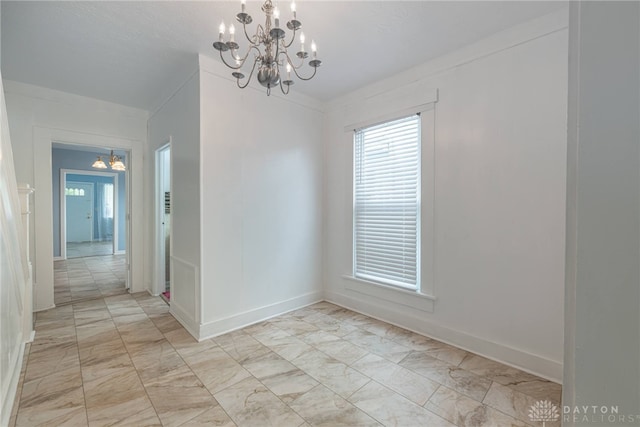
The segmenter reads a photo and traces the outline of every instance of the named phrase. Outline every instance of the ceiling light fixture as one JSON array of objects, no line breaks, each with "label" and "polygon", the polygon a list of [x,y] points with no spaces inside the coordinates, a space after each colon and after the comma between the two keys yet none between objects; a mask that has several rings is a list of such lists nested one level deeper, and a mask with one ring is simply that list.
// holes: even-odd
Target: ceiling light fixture
[{"label": "ceiling light fixture", "polygon": [[[232,24],[228,30],[229,38],[225,42],[226,28],[224,22],[219,27],[219,40],[213,43],[213,47],[220,52],[220,56],[225,65],[235,71],[231,74],[236,78],[238,87],[244,89],[250,82],[257,66],[257,78],[260,84],[267,88],[267,96],[271,93],[272,87],[279,86],[283,94],[287,95],[293,82],[291,71],[299,79],[305,81],[310,80],[315,76],[321,61],[317,59],[317,48],[315,41],[311,41],[311,59],[307,64],[313,68],[313,73],[308,77],[301,76],[298,71],[304,64],[309,55],[305,50],[305,33],[299,32],[300,49],[295,55],[298,59],[294,62],[288,51],[296,39],[296,33],[303,26],[297,18],[295,1],[291,3],[292,18],[286,25],[288,29],[292,31],[291,39],[286,43],[286,31],[280,28],[280,12],[271,0],[266,0],[261,9],[266,15],[264,27],[258,24],[255,34],[250,38],[247,32],[247,25],[252,23],[253,19],[246,11],[246,0],[241,0],[241,12],[236,15],[237,21],[242,24],[244,34],[249,43],[248,50],[244,56],[238,56],[239,45],[235,40],[235,28]],[[255,54],[252,67],[247,82],[241,85],[240,80],[246,76],[240,71],[245,64],[252,50]],[[235,65],[229,64],[225,59],[223,53],[229,51]],[[286,79],[282,79],[280,67],[286,66]]]},{"label": "ceiling light fixture", "polygon": [[[126,170],[125,166],[120,157],[114,154],[112,149],[109,158],[109,164],[112,169],[118,171],[124,171]],[[107,166],[102,158],[104,156],[99,155],[96,161],[92,165],[93,168],[103,169],[107,169]]]}]

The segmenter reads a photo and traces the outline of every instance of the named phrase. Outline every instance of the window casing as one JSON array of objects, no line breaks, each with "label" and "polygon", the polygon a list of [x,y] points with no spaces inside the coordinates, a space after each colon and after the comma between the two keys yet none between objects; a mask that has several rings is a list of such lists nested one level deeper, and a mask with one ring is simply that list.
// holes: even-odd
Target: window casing
[{"label": "window casing", "polygon": [[421,142],[421,122],[419,114],[409,116],[356,130],[354,137],[354,199],[353,274],[356,278],[409,289],[420,290],[420,246]]}]

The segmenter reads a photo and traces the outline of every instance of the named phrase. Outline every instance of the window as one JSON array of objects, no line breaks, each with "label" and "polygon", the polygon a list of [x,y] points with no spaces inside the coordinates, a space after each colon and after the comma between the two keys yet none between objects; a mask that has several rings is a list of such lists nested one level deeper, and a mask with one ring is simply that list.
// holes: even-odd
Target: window
[{"label": "window", "polygon": [[103,218],[113,219],[113,213],[114,191],[114,185],[109,183],[104,183],[106,184],[102,184],[103,188],[102,197],[103,198],[102,202],[102,214]]},{"label": "window", "polygon": [[420,115],[411,116],[356,130],[354,139],[354,277],[411,289],[419,289],[420,219],[420,196],[421,142]]}]

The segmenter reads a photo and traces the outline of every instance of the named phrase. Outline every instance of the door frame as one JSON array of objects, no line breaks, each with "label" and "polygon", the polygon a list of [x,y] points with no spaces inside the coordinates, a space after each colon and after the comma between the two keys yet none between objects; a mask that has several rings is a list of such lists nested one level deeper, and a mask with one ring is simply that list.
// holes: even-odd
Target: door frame
[{"label": "door frame", "polygon": [[[155,172],[154,183],[154,207],[155,213],[154,218],[155,222],[154,247],[155,260],[154,264],[152,294],[156,296],[165,291],[166,287],[166,281],[170,281],[170,292],[173,293],[173,282],[171,278],[174,269],[170,268],[170,277],[166,278],[166,255],[164,240],[165,235],[163,225],[164,203],[164,192],[161,183],[166,171],[163,166],[162,157],[165,151],[169,149],[169,190],[171,195],[173,191],[173,175],[170,173],[173,168],[173,157],[171,153],[172,140],[170,136],[167,141],[155,150],[154,165]],[[173,225],[170,221],[169,228],[169,257],[171,257],[173,244]]]},{"label": "door frame", "polygon": [[[118,254],[118,223],[119,196],[118,191],[119,187],[118,178],[118,174],[113,172],[105,172],[68,169],[60,169],[60,259],[67,260],[67,247],[66,206],[66,199],[64,190],[66,187],[66,176],[69,174],[76,175],[99,176],[108,176],[113,178],[114,192],[114,200],[113,204],[114,208],[113,234],[112,245],[112,254]],[[92,228],[92,237],[93,235],[93,226]]]},{"label": "door frame", "polygon": [[144,216],[143,169],[145,144],[143,140],[122,138],[106,135],[100,135],[77,131],[33,126],[33,149],[34,186],[37,190],[34,194],[34,214],[31,222],[34,232],[34,311],[40,311],[55,307],[54,299],[53,232],[52,151],[52,143],[59,143],[70,145],[86,146],[127,151],[125,181],[127,205],[126,212],[127,244],[126,249],[127,283],[130,292],[140,292],[146,289],[144,275],[146,264],[144,260],[144,240],[147,235]]}]

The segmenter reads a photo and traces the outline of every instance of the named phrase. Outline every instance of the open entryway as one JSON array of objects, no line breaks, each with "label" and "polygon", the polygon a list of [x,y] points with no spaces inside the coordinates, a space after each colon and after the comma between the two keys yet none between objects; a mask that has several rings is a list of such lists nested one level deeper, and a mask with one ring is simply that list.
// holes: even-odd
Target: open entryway
[{"label": "open entryway", "polygon": [[169,302],[171,298],[171,271],[170,266],[171,244],[171,151],[170,142],[156,150],[155,165],[156,174],[155,181],[155,190],[156,230],[155,234],[156,250],[156,264],[155,273],[156,281],[155,285],[157,294],[161,295],[165,301]]},{"label": "open entryway", "polygon": [[56,305],[72,303],[88,299],[126,293],[129,285],[127,264],[127,229],[126,225],[127,199],[127,170],[109,167],[95,168],[96,159],[115,156],[125,163],[129,154],[124,150],[114,152],[107,148],[52,143],[52,187],[54,207],[54,301]]},{"label": "open entryway", "polygon": [[118,174],[110,172],[94,172],[78,170],[61,169],[60,198],[61,213],[60,218],[61,258],[64,259],[103,255],[115,255],[125,251],[120,250],[119,237],[119,226],[122,214],[118,205],[124,201],[124,197],[120,197]]}]

